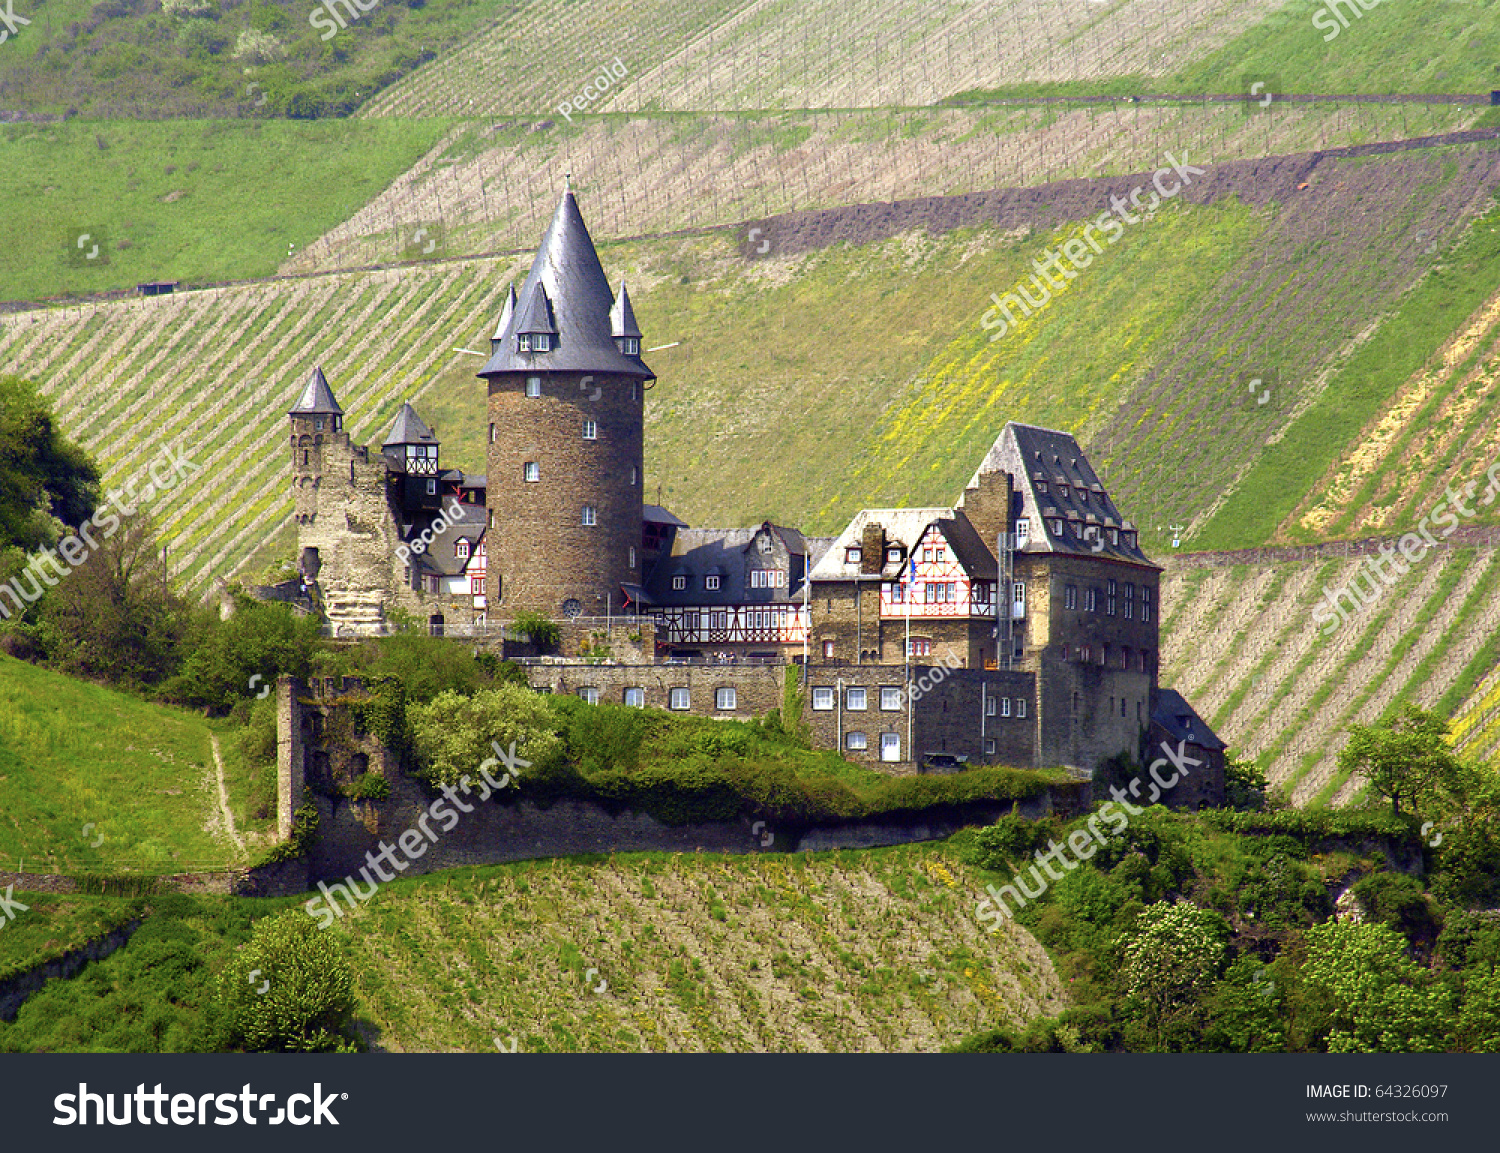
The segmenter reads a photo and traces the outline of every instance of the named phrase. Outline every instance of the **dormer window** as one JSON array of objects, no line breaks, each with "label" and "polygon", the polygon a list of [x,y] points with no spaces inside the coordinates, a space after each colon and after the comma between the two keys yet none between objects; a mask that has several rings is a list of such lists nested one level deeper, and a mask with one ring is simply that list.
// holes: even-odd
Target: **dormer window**
[{"label": "dormer window", "polygon": [[851,564],[860,563],[862,559],[862,550],[860,546],[846,547],[846,563]]},{"label": "dormer window", "polygon": [[621,338],[620,350],[623,354],[629,356],[638,356],[640,352],[640,342],[639,338],[629,337]]},{"label": "dormer window", "polygon": [[470,542],[464,538],[459,538],[456,542],[454,551],[456,559],[467,559],[471,554]]},{"label": "dormer window", "polygon": [[1046,494],[1048,491],[1048,486],[1046,481],[1036,481],[1036,491],[1040,494]]},{"label": "dormer window", "polygon": [[721,586],[721,576],[716,574],[705,576],[705,589],[712,591],[718,591]]},{"label": "dormer window", "polygon": [[524,333],[519,335],[519,350],[525,352],[550,352],[552,345],[552,335],[548,333]]},{"label": "dormer window", "polygon": [[1070,491],[1068,483],[1059,482],[1059,493],[1062,498],[1067,499]]},{"label": "dormer window", "polygon": [[900,547],[887,548],[886,557],[887,564],[899,564],[902,560]]},{"label": "dormer window", "polygon": [[1053,536],[1061,537],[1063,533],[1063,522],[1061,518],[1054,518],[1048,521],[1050,530]]},{"label": "dormer window", "polygon": [[675,591],[684,591],[687,586],[687,579],[686,575],[674,575],[672,578],[672,589]]}]

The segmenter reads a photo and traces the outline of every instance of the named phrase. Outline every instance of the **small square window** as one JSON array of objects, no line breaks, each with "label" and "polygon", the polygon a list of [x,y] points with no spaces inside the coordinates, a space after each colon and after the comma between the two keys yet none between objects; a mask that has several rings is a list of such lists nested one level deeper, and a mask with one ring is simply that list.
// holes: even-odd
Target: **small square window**
[{"label": "small square window", "polygon": [[597,430],[595,421],[591,419],[584,419],[582,423],[582,433],[583,439],[597,439]]},{"label": "small square window", "polygon": [[720,589],[721,585],[721,576],[713,574],[705,577],[705,589],[712,591],[716,591]]},{"label": "small square window", "polygon": [[594,526],[597,522],[597,511],[595,506],[585,505],[582,509],[582,518],[581,523],[585,526]]},{"label": "small square window", "polygon": [[866,734],[862,732],[849,731],[846,735],[845,741],[847,750],[864,750],[868,747]]},{"label": "small square window", "polygon": [[715,706],[719,711],[729,711],[737,708],[737,696],[735,687],[723,687],[716,689]]},{"label": "small square window", "polygon": [[773,549],[773,543],[768,535],[760,537],[759,546],[759,551],[763,554],[770,554]]},{"label": "small square window", "polygon": [[671,688],[669,695],[669,709],[681,711],[689,709],[690,705],[690,693],[688,688]]},{"label": "small square window", "polygon": [[676,575],[672,577],[672,589],[675,591],[682,591],[686,589],[687,585],[687,577],[684,575]]},{"label": "small square window", "polygon": [[993,738],[986,738],[984,744],[984,751],[986,755],[994,755],[996,751],[996,740]]},{"label": "small square window", "polygon": [[855,711],[862,711],[867,709],[867,689],[863,687],[850,687],[846,692],[846,708]]},{"label": "small square window", "polygon": [[832,710],[835,705],[835,693],[832,687],[814,687],[812,691],[812,708],[817,711],[825,711]]},{"label": "small square window", "polygon": [[531,376],[527,378],[525,395],[529,398],[539,398],[541,395],[541,378],[538,376]]},{"label": "small square window", "polygon": [[862,548],[857,547],[850,547],[846,549],[846,563],[851,564],[860,563],[862,559]]},{"label": "small square window", "polygon": [[930,547],[925,547],[922,551],[922,561],[925,563],[930,563],[933,559],[933,549]]},{"label": "small square window", "polygon": [[881,687],[881,710],[886,711],[897,711],[901,709],[902,690],[898,687]]},{"label": "small square window", "polygon": [[886,560],[887,564],[899,564],[902,558],[900,548],[888,548],[886,554]]},{"label": "small square window", "polygon": [[628,707],[643,708],[645,703],[644,698],[644,689],[640,687],[628,687],[624,689],[623,698],[624,705]]},{"label": "small square window", "polygon": [[523,480],[526,482],[538,482],[540,478],[539,471],[539,462],[525,462],[523,469]]}]

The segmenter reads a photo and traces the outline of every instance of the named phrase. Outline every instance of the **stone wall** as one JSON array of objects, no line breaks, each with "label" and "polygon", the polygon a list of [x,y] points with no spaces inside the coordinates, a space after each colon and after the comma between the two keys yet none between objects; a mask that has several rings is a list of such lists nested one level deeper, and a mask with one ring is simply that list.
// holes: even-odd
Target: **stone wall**
[{"label": "stone wall", "polygon": [[[599,703],[623,704],[626,688],[643,689],[644,706],[724,719],[751,720],[781,706],[787,665],[584,665],[528,665],[527,672],[532,687],[552,692],[577,694],[586,687],[597,690]],[[687,707],[672,709],[672,689],[687,690]],[[720,688],[734,691],[732,707],[720,707],[727,703],[719,693]]]}]

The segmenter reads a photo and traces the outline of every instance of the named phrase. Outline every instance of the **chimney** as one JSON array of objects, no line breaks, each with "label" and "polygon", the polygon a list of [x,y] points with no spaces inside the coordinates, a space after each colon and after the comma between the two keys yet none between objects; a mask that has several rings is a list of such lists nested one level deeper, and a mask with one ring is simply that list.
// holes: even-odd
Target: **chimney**
[{"label": "chimney", "polygon": [[885,545],[885,536],[882,522],[868,521],[863,528],[861,538],[861,556],[860,571],[862,575],[880,574],[883,565]]},{"label": "chimney", "polygon": [[956,512],[961,512],[992,552],[996,549],[998,533],[1013,531],[1012,517],[1014,488],[1010,474],[1005,470],[997,470],[979,473],[974,486],[966,488],[956,507]]}]

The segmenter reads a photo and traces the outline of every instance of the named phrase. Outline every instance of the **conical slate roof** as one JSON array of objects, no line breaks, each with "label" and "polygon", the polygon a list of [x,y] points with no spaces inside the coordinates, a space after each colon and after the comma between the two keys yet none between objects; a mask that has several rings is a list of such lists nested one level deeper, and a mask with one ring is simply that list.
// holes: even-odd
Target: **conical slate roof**
[{"label": "conical slate roof", "polygon": [[[639,357],[622,355],[614,342],[611,315],[615,300],[570,188],[563,195],[523,285],[508,330],[496,334],[497,348],[479,374],[482,378],[508,372],[533,373],[540,371],[597,372],[654,380],[654,375]],[[522,331],[557,333],[550,352],[519,352],[516,336]],[[536,323],[550,302],[550,328],[523,328],[525,324]]]},{"label": "conical slate roof", "polygon": [[534,284],[529,284],[521,299],[525,303],[519,304],[519,314],[514,324],[516,334],[557,334],[557,329],[553,320],[551,304],[545,289],[545,284],[539,282]]},{"label": "conical slate roof", "polygon": [[343,411],[336,400],[320,367],[316,367],[311,375],[296,405],[291,411],[289,415],[343,415]]},{"label": "conical slate roof", "polygon": [[620,292],[611,310],[611,321],[612,335],[617,338],[634,338],[638,339],[642,336],[631,305],[626,286],[622,280]]},{"label": "conical slate roof", "polygon": [[383,448],[399,445],[420,444],[437,444],[438,440],[433,432],[422,420],[410,403],[404,403]]}]

